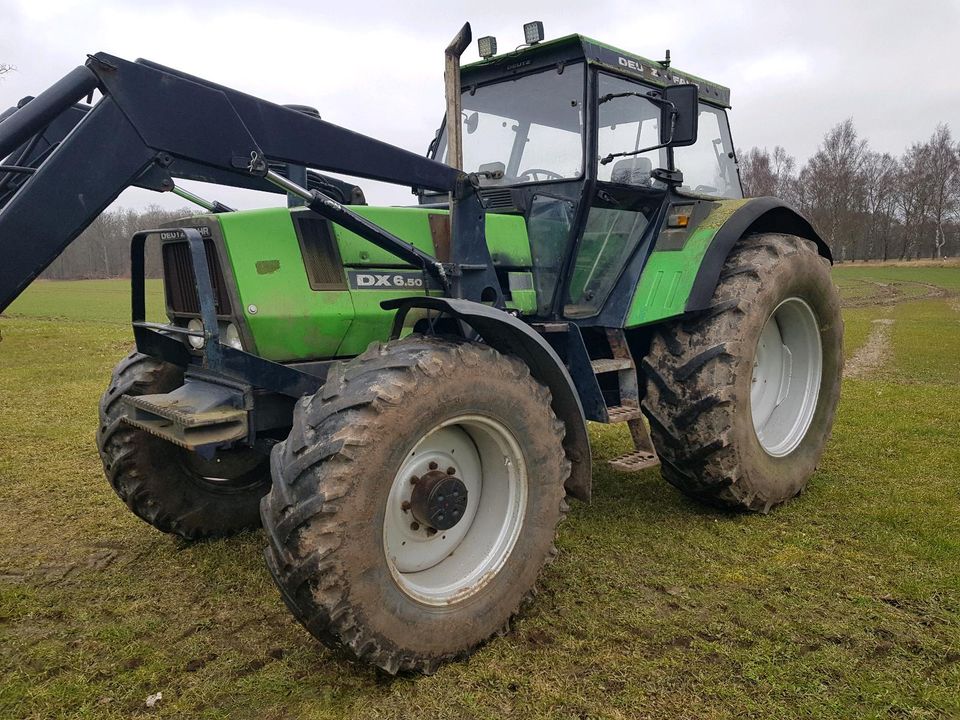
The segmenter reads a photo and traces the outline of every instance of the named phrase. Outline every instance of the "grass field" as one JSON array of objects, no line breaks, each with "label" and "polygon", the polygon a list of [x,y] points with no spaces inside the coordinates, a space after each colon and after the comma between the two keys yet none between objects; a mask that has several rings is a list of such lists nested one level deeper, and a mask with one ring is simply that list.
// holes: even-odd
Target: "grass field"
[{"label": "grass field", "polygon": [[[435,676],[391,678],[328,653],[289,617],[260,559],[264,539],[259,532],[221,541],[187,544],[154,531],[128,512],[104,481],[93,440],[97,402],[113,366],[131,345],[126,282],[36,283],[0,323],[0,718],[127,717],[212,718],[529,718],[925,718],[960,717],[960,267],[843,266],[834,271],[845,300],[848,368],[833,439],[807,493],[768,516],[732,515],[703,508],[678,495],[652,471],[632,476],[609,470],[604,461],[628,448],[626,430],[592,426],[596,462],[594,503],[575,505],[559,536],[560,556],[542,578],[540,595],[507,636],[490,642],[468,661],[444,666]],[[161,691],[164,698],[151,710],[145,697]],[[160,287],[149,288],[157,308]]]}]

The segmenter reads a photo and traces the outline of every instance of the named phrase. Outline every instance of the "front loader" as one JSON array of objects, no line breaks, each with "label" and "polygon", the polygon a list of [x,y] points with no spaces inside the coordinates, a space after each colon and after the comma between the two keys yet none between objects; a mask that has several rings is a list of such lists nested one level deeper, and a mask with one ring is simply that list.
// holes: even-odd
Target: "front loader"
[{"label": "front loader", "polygon": [[[204,209],[165,228],[144,229],[131,239],[132,323],[136,349],[118,365],[101,402],[97,441],[108,481],[132,512],[159,529],[191,540],[263,525],[267,564],[289,609],[317,639],[388,671],[431,672],[503,630],[534,589],[569,499],[590,500],[592,469],[586,421],[627,424],[635,450],[610,462],[619,472],[634,473],[659,465],[664,479],[691,496],[730,508],[766,512],[804,490],[829,437],[840,388],[842,323],[826,245],[803,216],[776,198],[743,199],[726,113],[730,93],[725,87],[577,35],[546,42],[534,22],[521,49],[496,56],[493,38],[481,38],[481,62],[459,67],[471,30],[465,25],[446,52],[447,116],[423,157],[326,122],[311,108],[278,105],[147,61],[130,62],[99,52],[43,93],[0,115],[0,308],[5,309],[127,186],[177,193]],[[181,179],[282,193],[289,206],[239,212],[176,185]],[[359,187],[325,172],[410,186],[417,198],[410,207],[370,207]],[[167,320],[155,323],[145,312],[144,259],[148,242],[160,247]]]}]

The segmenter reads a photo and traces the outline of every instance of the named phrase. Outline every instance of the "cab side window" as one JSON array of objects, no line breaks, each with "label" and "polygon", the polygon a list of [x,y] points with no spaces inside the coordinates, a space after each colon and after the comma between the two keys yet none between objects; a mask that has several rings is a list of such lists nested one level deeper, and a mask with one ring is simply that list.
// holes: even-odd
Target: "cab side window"
[{"label": "cab side window", "polygon": [[735,162],[733,158],[733,149],[726,117],[724,111],[701,103],[699,107],[698,134],[696,143],[690,146],[675,148],[675,165],[683,174],[683,184],[680,190],[711,196],[729,198],[742,198],[742,192]]}]

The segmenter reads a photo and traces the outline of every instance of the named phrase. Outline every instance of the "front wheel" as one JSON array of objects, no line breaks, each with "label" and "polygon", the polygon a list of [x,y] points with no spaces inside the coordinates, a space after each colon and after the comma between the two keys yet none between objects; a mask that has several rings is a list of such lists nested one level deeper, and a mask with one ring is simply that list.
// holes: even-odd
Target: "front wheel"
[{"label": "front wheel", "polygon": [[549,391],[533,379],[524,364],[483,345],[418,337],[372,346],[360,357],[333,369],[320,392],[297,403],[291,435],[272,454],[273,488],[262,504],[262,518],[270,543],[266,553],[268,565],[290,610],[316,638],[392,673],[407,671],[432,672],[443,661],[466,655],[486,639],[502,630],[532,592],[541,567],[553,556],[555,529],[565,507],[563,486],[571,468],[562,446],[564,427],[551,411]]},{"label": "front wheel", "polygon": [[117,494],[136,515],[159,530],[191,540],[228,535],[259,526],[258,504],[270,485],[268,461],[264,455],[246,447],[221,451],[209,460],[123,422],[122,397],[170,392],[183,384],[183,370],[174,365],[134,352],[117,365],[108,388],[101,398],[99,409],[100,423],[96,438],[106,477]]},{"label": "front wheel", "polygon": [[761,234],[741,239],[726,261],[709,310],[697,316],[665,326],[656,334],[643,364],[648,386],[644,404],[665,479],[689,495],[720,505],[764,512],[801,492],[814,472],[830,434],[839,397],[842,369],[842,322],[838,295],[830,276],[828,261],[820,256],[812,242],[791,235]]}]

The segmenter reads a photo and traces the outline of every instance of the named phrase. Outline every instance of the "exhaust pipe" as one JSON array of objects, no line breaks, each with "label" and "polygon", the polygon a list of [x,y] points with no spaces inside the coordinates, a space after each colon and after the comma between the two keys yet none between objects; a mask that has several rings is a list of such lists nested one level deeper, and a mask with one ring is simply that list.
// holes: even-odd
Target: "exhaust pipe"
[{"label": "exhaust pipe", "polygon": [[472,39],[471,26],[466,22],[445,50],[445,70],[444,74],[445,86],[447,142],[448,141],[447,164],[459,170],[463,171],[462,142],[460,60],[462,54],[470,44]]}]

